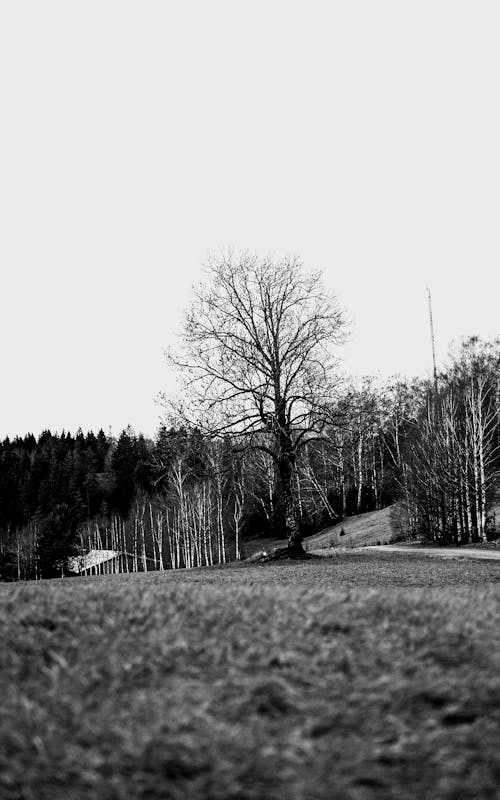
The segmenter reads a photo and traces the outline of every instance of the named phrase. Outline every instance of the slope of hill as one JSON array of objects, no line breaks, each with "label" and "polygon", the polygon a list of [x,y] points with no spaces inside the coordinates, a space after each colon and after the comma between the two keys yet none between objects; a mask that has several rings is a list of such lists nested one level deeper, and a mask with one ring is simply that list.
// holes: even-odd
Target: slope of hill
[{"label": "slope of hill", "polygon": [[393,541],[401,536],[396,523],[397,513],[397,504],[385,508],[351,517],[345,518],[342,522],[327,528],[319,533],[307,538],[304,544],[307,551],[339,546],[348,547],[356,547],[367,545],[385,544]]}]

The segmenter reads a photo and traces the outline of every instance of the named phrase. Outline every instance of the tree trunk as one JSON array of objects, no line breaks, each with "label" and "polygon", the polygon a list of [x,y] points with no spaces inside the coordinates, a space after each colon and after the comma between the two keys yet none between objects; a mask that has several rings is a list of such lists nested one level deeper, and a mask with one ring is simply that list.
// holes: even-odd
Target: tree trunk
[{"label": "tree trunk", "polygon": [[294,476],[294,456],[282,448],[282,452],[278,462],[279,486],[282,497],[280,498],[284,513],[284,522],[289,554],[293,556],[300,556],[305,554],[302,544],[302,539],[296,506],[293,493],[294,487],[293,474]]}]

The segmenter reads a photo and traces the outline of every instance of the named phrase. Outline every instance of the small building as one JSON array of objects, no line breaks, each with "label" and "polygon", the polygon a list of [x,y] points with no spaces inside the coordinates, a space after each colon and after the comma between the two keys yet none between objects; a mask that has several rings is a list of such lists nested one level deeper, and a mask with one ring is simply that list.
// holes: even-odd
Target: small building
[{"label": "small building", "polygon": [[158,569],[157,561],[149,557],[135,556],[130,553],[122,551],[99,549],[91,549],[85,554],[68,559],[67,567],[70,574],[87,575],[96,575],[126,573],[141,571],[148,571]]},{"label": "small building", "polygon": [[69,572],[83,575],[94,574],[110,574],[128,571],[125,562],[128,558],[127,554],[112,550],[105,550],[93,549],[81,556],[74,557],[69,560],[68,566]]}]

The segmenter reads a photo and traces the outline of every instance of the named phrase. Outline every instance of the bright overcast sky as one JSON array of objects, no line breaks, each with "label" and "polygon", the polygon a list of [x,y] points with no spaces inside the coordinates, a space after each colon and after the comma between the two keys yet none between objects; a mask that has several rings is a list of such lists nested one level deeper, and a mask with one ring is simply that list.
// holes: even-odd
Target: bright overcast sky
[{"label": "bright overcast sky", "polygon": [[2,273],[0,437],[43,430],[112,429],[115,434],[128,424],[150,436],[157,429],[159,412],[154,396],[172,386],[161,348],[170,343],[207,251],[232,245],[262,253],[299,253],[307,267],[323,269],[327,285],[339,294],[354,323],[343,366],[352,373],[425,374],[431,363],[425,286],[432,290],[439,361],[445,358],[450,340],[465,334],[499,334],[500,192],[500,4],[495,0],[209,0],[0,0],[0,261]]}]

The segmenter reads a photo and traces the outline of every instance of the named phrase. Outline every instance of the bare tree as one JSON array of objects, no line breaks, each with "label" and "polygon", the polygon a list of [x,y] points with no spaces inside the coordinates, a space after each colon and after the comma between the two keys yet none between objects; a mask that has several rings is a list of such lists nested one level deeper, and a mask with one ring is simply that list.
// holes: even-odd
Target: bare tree
[{"label": "bare tree", "polygon": [[500,464],[498,399],[500,390],[499,372],[500,358],[498,342],[490,343],[472,337],[462,342],[447,370],[440,374],[437,380],[419,386],[415,384],[417,404],[409,416],[406,433],[401,438],[396,408],[394,446],[388,448],[407,502],[409,521],[414,532],[422,532],[441,544],[462,543],[486,540],[491,532],[492,520],[487,513],[494,510]]},{"label": "bare tree", "polygon": [[294,489],[294,473],[298,450],[309,441],[322,435],[334,394],[335,359],[331,347],[344,341],[346,324],[344,313],[336,297],[325,290],[319,272],[305,273],[298,258],[260,259],[255,254],[231,252],[218,257],[210,257],[206,270],[208,281],[195,289],[195,297],[185,316],[180,353],[166,354],[170,361],[179,368],[183,385],[183,398],[189,400],[176,410],[188,421],[213,434],[231,434],[240,446],[262,450],[271,457],[275,465],[275,506],[280,514],[290,553],[303,554]]}]

